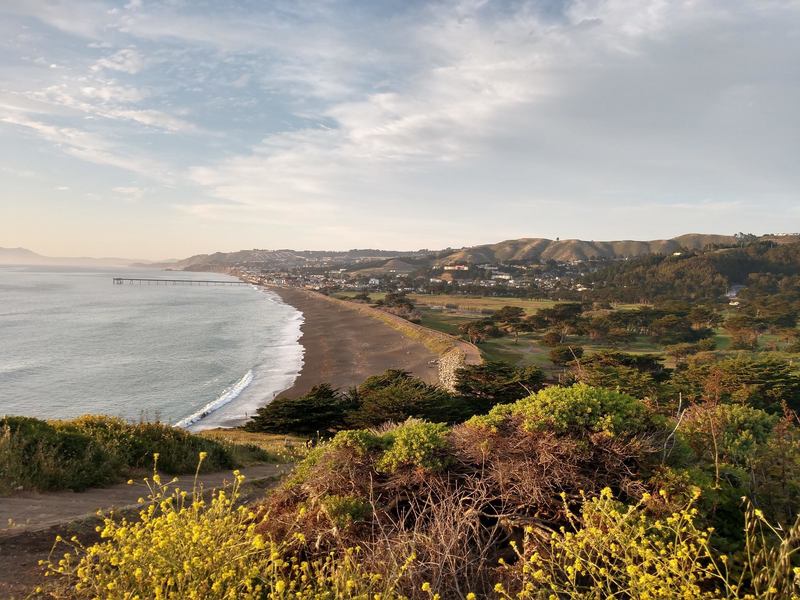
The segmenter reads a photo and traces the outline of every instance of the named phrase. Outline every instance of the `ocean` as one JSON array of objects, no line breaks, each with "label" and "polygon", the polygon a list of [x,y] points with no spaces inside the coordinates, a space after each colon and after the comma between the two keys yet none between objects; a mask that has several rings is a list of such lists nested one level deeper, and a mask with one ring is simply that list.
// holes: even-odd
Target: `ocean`
[{"label": "ocean", "polygon": [[93,269],[62,267],[28,267],[0,266],[0,415],[24,415],[50,419],[72,418],[83,414],[106,414],[130,420],[156,420],[195,430],[240,424],[278,393],[291,386],[302,366],[303,347],[299,343],[302,314],[271,292],[248,285],[224,286],[175,285],[112,285],[112,277],[203,279],[235,279],[220,274],[154,271],[143,269]]}]

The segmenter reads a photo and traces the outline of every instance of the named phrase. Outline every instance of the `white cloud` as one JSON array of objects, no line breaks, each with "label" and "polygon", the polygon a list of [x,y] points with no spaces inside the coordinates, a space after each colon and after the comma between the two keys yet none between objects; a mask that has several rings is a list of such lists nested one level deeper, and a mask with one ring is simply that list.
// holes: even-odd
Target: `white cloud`
[{"label": "white cloud", "polygon": [[73,128],[56,126],[32,119],[21,114],[0,116],[0,123],[4,123],[33,132],[39,137],[52,143],[69,155],[100,165],[110,166],[140,174],[155,179],[163,178],[163,168],[157,163],[147,158],[132,156],[100,136],[89,132]]},{"label": "white cloud", "polygon": [[[681,216],[690,221],[734,222],[757,197],[769,198],[777,214],[787,213],[800,183],[796,107],[800,100],[796,60],[800,45],[791,25],[800,19],[800,7],[791,0],[754,3],[718,0],[587,0],[505,3],[464,0],[394,6],[379,2],[358,10],[336,1],[318,3],[268,2],[254,13],[234,4],[209,12],[192,2],[131,2],[124,10],[97,3],[78,3],[89,22],[78,27],[64,21],[65,4],[34,1],[22,8],[51,26],[93,39],[82,62],[37,48],[31,55],[46,58],[31,80],[42,83],[6,103],[23,104],[29,128],[69,152],[94,161],[131,158],[125,144],[138,142],[166,164],[195,164],[178,175],[179,196],[165,200],[192,217],[217,221],[288,224],[302,218],[309,231],[329,231],[332,220],[353,224],[343,236],[360,230],[401,239],[420,228],[396,213],[422,214],[465,235],[483,233],[491,221],[498,231],[564,226],[642,227],[644,222],[673,223]],[[84,126],[78,120],[93,119],[107,135],[91,144],[77,139]],[[514,210],[514,218],[495,217],[489,203]],[[41,75],[55,58],[62,68]],[[173,135],[153,137],[153,129]]]},{"label": "white cloud", "polygon": [[124,72],[130,74],[137,74],[145,68],[146,62],[142,54],[133,48],[125,48],[99,60],[90,68],[95,71],[100,71],[105,69]]}]

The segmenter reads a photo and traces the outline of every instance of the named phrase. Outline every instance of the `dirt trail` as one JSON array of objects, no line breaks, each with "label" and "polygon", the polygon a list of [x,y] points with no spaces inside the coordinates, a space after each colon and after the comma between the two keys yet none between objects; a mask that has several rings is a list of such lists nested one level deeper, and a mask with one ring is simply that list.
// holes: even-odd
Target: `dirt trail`
[{"label": "dirt trail", "polygon": [[[43,572],[38,561],[47,559],[57,533],[65,537],[76,535],[86,544],[98,539],[94,528],[99,521],[96,515],[98,509],[135,513],[142,506],[136,501],[149,492],[140,479],[137,484],[131,486],[124,484],[77,493],[68,491],[37,494],[27,493],[9,497],[0,497],[0,599],[24,599],[42,580]],[[242,490],[242,501],[255,501],[285,473],[290,469],[292,465],[278,465],[264,464],[240,469],[246,477]],[[230,484],[233,479],[231,472],[215,472],[201,475],[199,479],[206,491]],[[175,485],[184,489],[191,489],[194,475],[181,475]],[[164,483],[173,479],[169,476],[161,476]]]},{"label": "dirt trail", "polygon": [[[137,506],[137,499],[148,495],[148,490],[140,480],[133,485],[120,484],[104,488],[95,488],[80,492],[65,491],[42,493],[24,493],[8,497],[0,497],[0,540],[29,532],[33,532],[95,516],[97,509],[124,509]],[[276,477],[287,469],[284,465],[263,464],[241,469],[248,484]],[[199,479],[206,490],[221,487],[233,479],[230,471],[202,474]],[[183,489],[191,489],[193,482],[193,475],[177,475],[177,486]],[[162,475],[162,482],[170,481],[172,476]]]}]

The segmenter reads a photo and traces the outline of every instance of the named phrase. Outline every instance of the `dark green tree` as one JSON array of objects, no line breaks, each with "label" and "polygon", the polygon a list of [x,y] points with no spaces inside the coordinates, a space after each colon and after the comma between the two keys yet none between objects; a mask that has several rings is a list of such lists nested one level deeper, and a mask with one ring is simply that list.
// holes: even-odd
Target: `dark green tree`
[{"label": "dark green tree", "polygon": [[324,383],[313,387],[307,394],[294,398],[280,397],[258,410],[247,424],[246,429],[250,431],[284,434],[292,433],[311,436],[317,432],[330,432],[343,428],[346,415],[355,408],[353,398]]},{"label": "dark green tree", "polygon": [[489,410],[492,406],[516,401],[542,388],[544,380],[544,373],[538,367],[532,366],[524,368],[517,368],[504,362],[491,361],[478,365],[469,365],[462,368],[457,371],[456,393],[465,407],[465,411],[474,414],[481,414]]}]

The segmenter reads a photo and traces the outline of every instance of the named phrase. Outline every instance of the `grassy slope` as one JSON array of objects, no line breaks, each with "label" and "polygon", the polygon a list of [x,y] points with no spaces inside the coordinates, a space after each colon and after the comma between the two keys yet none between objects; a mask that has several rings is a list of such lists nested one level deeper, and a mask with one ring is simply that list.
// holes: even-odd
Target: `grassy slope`
[{"label": "grassy slope", "polygon": [[[269,458],[269,462],[280,463],[292,463],[306,455],[306,439],[297,436],[250,432],[236,428],[234,429],[214,429],[201,432],[197,435],[220,442],[234,445],[234,447],[245,446],[255,446],[264,451]],[[245,465],[250,463],[242,461]]]}]

